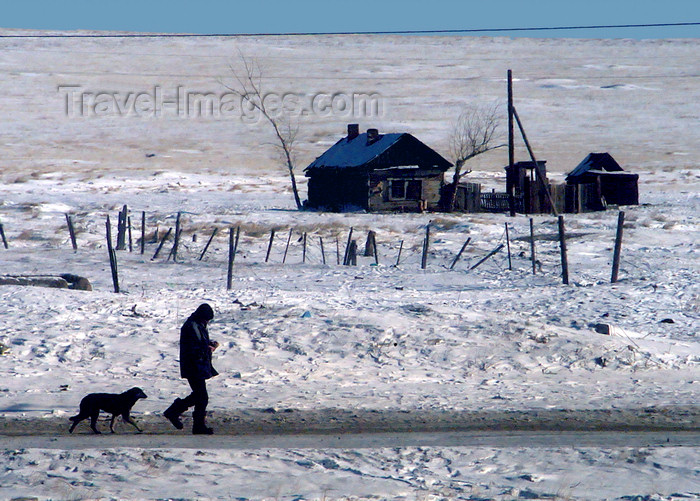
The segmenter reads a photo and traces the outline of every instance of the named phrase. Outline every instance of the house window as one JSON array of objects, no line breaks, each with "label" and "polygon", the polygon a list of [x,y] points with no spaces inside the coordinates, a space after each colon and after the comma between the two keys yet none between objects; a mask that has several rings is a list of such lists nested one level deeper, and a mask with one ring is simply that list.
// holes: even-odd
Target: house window
[{"label": "house window", "polygon": [[411,180],[406,182],[406,200],[420,200],[422,197],[422,182],[419,180]]},{"label": "house window", "polygon": [[390,188],[391,192],[390,198],[393,200],[400,200],[405,199],[405,182],[402,180],[392,180]]},{"label": "house window", "polygon": [[422,200],[422,180],[390,180],[390,200]]}]

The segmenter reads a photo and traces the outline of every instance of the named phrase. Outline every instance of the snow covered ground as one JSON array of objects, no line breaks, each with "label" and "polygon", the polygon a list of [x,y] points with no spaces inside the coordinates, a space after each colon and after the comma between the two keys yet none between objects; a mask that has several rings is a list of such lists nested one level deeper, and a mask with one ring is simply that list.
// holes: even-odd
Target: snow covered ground
[{"label": "snow covered ground", "polygon": [[[697,106],[697,41],[550,41],[458,38],[330,38],[326,39],[166,40],[4,40],[0,105],[11,116],[0,125],[3,156],[0,214],[10,249],[0,248],[0,274],[74,273],[90,278],[93,292],[0,285],[0,417],[68,421],[84,393],[142,387],[150,398],[137,402],[133,415],[150,423],[186,386],[177,375],[178,327],[200,302],[211,302],[217,314],[209,332],[221,343],[214,362],[221,375],[210,383],[211,411],[258,409],[327,409],[451,411],[577,410],[693,407],[698,399],[698,235]],[[265,60],[279,81],[293,82],[294,89],[335,92],[358,82],[387,96],[385,116],[362,124],[386,130],[408,130],[438,150],[460,103],[472,96],[501,97],[506,66],[516,71],[516,101],[531,138],[556,180],[592,150],[608,150],[628,169],[640,174],[641,206],[627,207],[620,282],[609,284],[617,211],[566,216],[571,285],[561,285],[555,218],[536,215],[538,271],[531,273],[528,218],[483,214],[325,214],[296,212],[284,173],[275,168],[264,126],[234,120],[124,117],[65,117],[57,85],[78,84],[89,90],[140,90],[143,85],[185,85],[204,90],[226,71],[225,61],[236,48]],[[652,500],[700,496],[699,446],[505,448],[415,447],[352,449],[187,450],[145,447],[69,450],[5,448],[0,473],[0,497],[81,498],[245,498],[296,499],[366,497],[418,499],[609,498],[650,494]],[[104,235],[106,215],[114,221],[123,203],[130,207],[135,239],[140,235],[140,211],[147,211],[146,253],[118,251],[122,294],[113,294]],[[341,136],[347,116],[303,121],[300,166]],[[377,231],[379,262],[362,256],[356,268],[336,265],[351,226],[361,248],[368,230]],[[171,244],[154,260],[153,232],[173,227],[177,211],[182,212],[183,240],[176,263],[166,260]],[[478,161],[471,177],[500,188],[502,151]],[[242,227],[232,291],[226,291],[227,230]],[[504,223],[510,224],[513,270],[509,270],[505,250],[470,272],[470,267],[504,240]],[[431,220],[432,241],[427,270],[420,269],[420,250],[426,226]],[[72,250],[63,213],[71,213],[77,228],[78,252]],[[473,240],[454,270],[448,267],[468,236]],[[203,261],[197,260],[215,226],[221,229]],[[594,332],[597,322],[614,326],[612,337]],[[285,263],[281,264],[289,228],[294,234]],[[309,248],[303,264],[300,236],[306,231]],[[268,263],[265,259],[271,229],[277,233]],[[319,238],[323,238],[327,264],[323,265]],[[403,240],[401,263],[395,264]]]},{"label": "snow covered ground", "polygon": [[120,448],[59,451],[44,449],[6,450],[2,452],[3,468],[1,495],[5,498],[30,495],[56,499],[207,499],[390,499],[413,500],[474,499],[512,500],[517,499],[670,499],[677,500],[698,499],[697,448],[688,447],[618,448],[614,447],[514,448],[474,447],[399,447],[372,449],[262,449],[239,450],[201,449],[148,449]]}]

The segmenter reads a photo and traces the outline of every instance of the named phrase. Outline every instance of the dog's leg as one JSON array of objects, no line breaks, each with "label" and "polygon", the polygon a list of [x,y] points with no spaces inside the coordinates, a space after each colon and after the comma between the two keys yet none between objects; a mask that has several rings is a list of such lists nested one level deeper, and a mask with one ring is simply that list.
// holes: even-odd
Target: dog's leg
[{"label": "dog's leg", "polygon": [[98,420],[99,410],[90,415],[91,424],[91,428],[95,434],[101,434],[101,432],[97,429],[96,425]]},{"label": "dog's leg", "polygon": [[69,433],[71,433],[72,434],[77,424],[88,416],[83,416],[82,414],[78,414],[78,415],[68,418],[73,422],[69,429]]},{"label": "dog's leg", "polygon": [[115,433],[113,427],[115,420],[117,416],[116,414],[113,414],[110,421],[110,429],[111,433]]},{"label": "dog's leg", "polygon": [[142,429],[140,429],[136,423],[131,419],[129,412],[127,412],[122,415],[124,421],[132,425],[137,429],[139,433],[142,433]]}]

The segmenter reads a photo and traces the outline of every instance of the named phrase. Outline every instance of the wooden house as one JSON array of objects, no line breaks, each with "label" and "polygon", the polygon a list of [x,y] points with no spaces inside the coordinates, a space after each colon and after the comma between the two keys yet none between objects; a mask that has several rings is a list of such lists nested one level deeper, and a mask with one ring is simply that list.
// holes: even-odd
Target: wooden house
[{"label": "wooden house", "polygon": [[590,153],[574,170],[567,175],[566,180],[567,186],[576,187],[570,191],[575,194],[585,191],[589,193],[583,201],[580,196],[571,201],[567,200],[567,206],[573,205],[574,211],[596,210],[603,208],[608,204],[617,205],[639,205],[638,183],[639,175],[625,172],[622,168],[609,153]]},{"label": "wooden house", "polygon": [[308,199],[305,206],[314,209],[336,211],[358,210],[377,211],[418,211],[439,209],[444,172],[451,167],[451,163],[409,133],[380,134],[376,128],[360,134],[358,124],[348,124],[348,134],[305,168],[305,174],[308,179]]}]

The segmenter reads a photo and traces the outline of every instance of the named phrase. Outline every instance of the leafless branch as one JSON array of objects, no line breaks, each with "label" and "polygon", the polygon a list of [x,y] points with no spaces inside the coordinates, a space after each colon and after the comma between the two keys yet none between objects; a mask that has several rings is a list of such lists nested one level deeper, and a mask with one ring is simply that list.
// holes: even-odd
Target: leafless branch
[{"label": "leafless branch", "polygon": [[472,170],[463,170],[465,163],[472,158],[491,150],[505,146],[505,144],[495,144],[499,136],[500,117],[498,103],[486,105],[476,105],[465,107],[459,117],[453,128],[449,141],[450,154],[454,164],[453,182],[449,194],[447,206],[448,211],[454,210],[457,186],[464,175],[469,174]]},{"label": "leafless branch", "polygon": [[279,149],[282,158],[288,169],[294,197],[297,208],[301,209],[302,205],[299,197],[294,174],[295,157],[294,148],[298,132],[298,126],[292,125],[290,118],[283,113],[281,117],[274,116],[267,108],[265,102],[265,94],[263,88],[263,72],[257,60],[247,58],[239,51],[239,55],[242,65],[242,71],[228,65],[235,81],[233,85],[226,84],[223,80],[219,80],[220,84],[241,99],[241,103],[246,103],[258,111],[272,127],[277,141],[274,145]]}]

